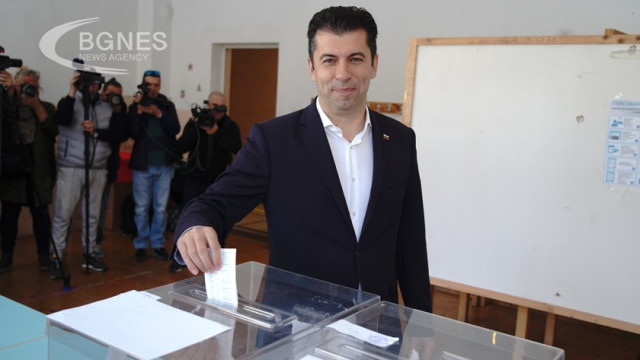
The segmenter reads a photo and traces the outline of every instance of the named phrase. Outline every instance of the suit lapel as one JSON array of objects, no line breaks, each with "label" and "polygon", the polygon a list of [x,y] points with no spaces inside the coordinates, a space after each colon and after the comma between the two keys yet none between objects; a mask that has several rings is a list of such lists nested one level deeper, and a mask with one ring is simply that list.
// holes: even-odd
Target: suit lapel
[{"label": "suit lapel", "polygon": [[386,133],[386,122],[379,117],[377,113],[370,111],[370,116],[372,127],[373,163],[374,161],[373,169],[372,186],[369,200],[361,234],[361,241],[366,234],[366,229],[369,222],[375,209],[376,204],[382,190],[383,177],[386,161],[387,154],[384,146],[389,139],[389,137]]},{"label": "suit lapel", "polygon": [[[317,167],[321,177],[326,184],[343,217],[351,225],[351,221],[348,209],[335,164],[322,122],[316,108],[315,101],[306,108],[300,120],[299,132],[303,142],[311,156],[312,160]],[[349,227],[353,230],[353,226]]]}]

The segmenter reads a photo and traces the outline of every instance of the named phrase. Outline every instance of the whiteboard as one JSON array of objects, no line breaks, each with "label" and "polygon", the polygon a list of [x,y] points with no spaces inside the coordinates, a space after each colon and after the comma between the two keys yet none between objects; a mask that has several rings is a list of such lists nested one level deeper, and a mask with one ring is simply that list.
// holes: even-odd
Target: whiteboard
[{"label": "whiteboard", "polygon": [[[596,316],[637,332],[640,327],[640,187],[604,184],[603,173],[610,107],[613,99],[640,99],[640,54],[633,54],[630,45],[613,43],[601,37],[578,38],[492,38],[470,42],[424,39],[411,42],[407,75],[406,117],[402,120],[416,130],[419,168],[422,180],[430,271],[432,277]],[[626,52],[630,56],[612,57],[612,51]],[[638,42],[638,37],[624,37],[625,41]]]}]

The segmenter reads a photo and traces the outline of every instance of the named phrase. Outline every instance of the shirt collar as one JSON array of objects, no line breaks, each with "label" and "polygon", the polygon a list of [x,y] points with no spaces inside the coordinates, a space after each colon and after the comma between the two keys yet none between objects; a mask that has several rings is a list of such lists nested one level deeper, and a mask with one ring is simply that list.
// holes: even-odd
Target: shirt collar
[{"label": "shirt collar", "polygon": [[[321,119],[324,128],[327,129],[332,129],[337,128],[339,129],[329,118],[326,114],[321,107],[319,102],[319,98],[316,98],[316,107]],[[365,115],[366,113],[365,124],[363,130],[371,127],[370,114],[368,106],[365,106]]]}]

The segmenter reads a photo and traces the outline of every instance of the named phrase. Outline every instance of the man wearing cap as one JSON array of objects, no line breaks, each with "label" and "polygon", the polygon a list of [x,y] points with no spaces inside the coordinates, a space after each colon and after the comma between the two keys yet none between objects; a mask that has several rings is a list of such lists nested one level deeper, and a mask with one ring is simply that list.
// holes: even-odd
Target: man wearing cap
[{"label": "man wearing cap", "polygon": [[[101,99],[98,93],[105,79],[97,73],[82,71],[76,71],[71,79],[69,93],[59,101],[55,116],[58,126],[59,134],[57,142],[57,175],[55,207],[51,233],[56,248],[52,255],[63,256],[72,216],[75,208],[80,199],[85,199],[84,191],[89,190],[89,214],[85,213],[83,205],[82,239],[86,261],[81,265],[95,271],[105,271],[109,267],[96,256],[95,249],[101,202],[107,174],[107,160],[111,153],[110,142],[126,140],[126,114],[114,112],[112,106]],[[60,261],[52,261],[50,277],[54,279],[61,278]],[[85,181],[88,170],[88,183]],[[88,221],[83,220],[88,215]],[[88,230],[88,245],[86,242]],[[88,222],[89,227],[83,226]]]},{"label": "man wearing cap", "polygon": [[[168,201],[173,170],[173,163],[180,158],[176,146],[176,136],[180,130],[180,126],[174,104],[167,97],[160,93],[161,85],[161,75],[159,71],[153,70],[148,70],[143,74],[142,84],[138,86],[140,90],[134,98],[134,102],[129,110],[129,135],[134,141],[129,166],[132,170],[133,194],[135,205],[135,220],[137,233],[133,241],[135,249],[135,261],[145,261],[147,257],[147,249],[150,243],[152,250],[152,255],[159,260],[168,260],[168,254],[164,246],[164,233],[167,221],[166,205]],[[150,206],[153,211],[151,222],[149,212]]]}]

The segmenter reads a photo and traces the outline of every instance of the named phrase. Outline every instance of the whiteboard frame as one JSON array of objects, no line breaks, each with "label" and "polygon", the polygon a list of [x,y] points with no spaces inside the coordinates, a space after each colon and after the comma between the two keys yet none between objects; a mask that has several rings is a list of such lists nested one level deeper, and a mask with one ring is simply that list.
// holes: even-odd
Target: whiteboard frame
[{"label": "whiteboard frame", "polygon": [[[640,35],[631,35],[609,32],[602,36],[559,36],[555,37],[541,36],[511,37],[452,38],[426,38],[412,39],[409,43],[402,122],[408,126],[412,126],[414,107],[420,105],[414,98],[414,90],[418,81],[424,81],[424,79],[415,79],[419,64],[418,57],[419,48],[427,46],[460,45],[472,45],[476,46],[489,45],[546,45],[613,44],[640,44]],[[473,283],[463,283],[454,278],[444,278],[432,277],[432,284],[438,286],[457,291],[474,294],[558,315],[611,327],[634,333],[640,334],[640,323],[633,323],[571,308],[538,301],[526,298],[509,291],[497,291],[481,287]],[[430,175],[421,170],[423,179],[423,192],[425,192],[424,179]],[[637,274],[629,274],[633,281],[640,281]],[[427,243],[429,246],[429,229],[427,229]],[[420,133],[417,133],[417,141],[420,142]],[[430,257],[439,255],[430,253]],[[429,199],[425,196],[425,204]],[[475,271],[471,267],[468,271]],[[426,214],[428,227],[428,214]]]}]

